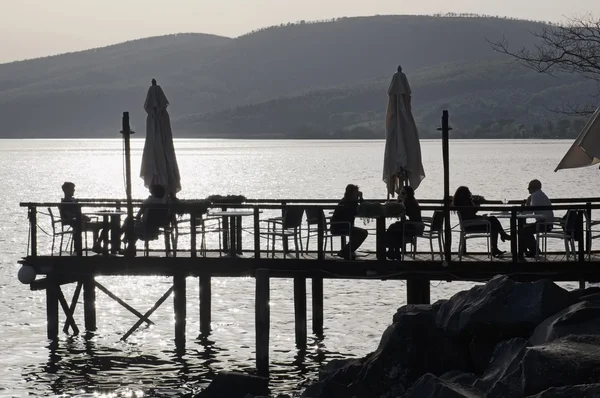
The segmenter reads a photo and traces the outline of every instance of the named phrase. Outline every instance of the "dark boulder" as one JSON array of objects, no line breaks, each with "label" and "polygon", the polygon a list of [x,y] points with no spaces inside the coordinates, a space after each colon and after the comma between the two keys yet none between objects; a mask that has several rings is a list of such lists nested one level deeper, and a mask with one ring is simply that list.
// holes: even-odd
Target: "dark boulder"
[{"label": "dark boulder", "polygon": [[485,397],[484,393],[472,387],[469,387],[447,381],[430,374],[425,374],[409,389],[400,397],[405,398],[421,398],[425,397],[430,398],[481,398]]},{"label": "dark boulder", "polygon": [[244,398],[248,395],[253,396],[268,396],[270,392],[268,387],[269,381],[267,378],[234,372],[219,372],[216,376],[205,390],[196,395],[195,398],[220,398],[224,397],[233,398]]},{"label": "dark boulder", "polygon": [[446,302],[442,304],[436,314],[436,325],[463,340],[469,346],[472,370],[477,373],[483,372],[490,359],[496,344],[501,341],[515,337],[528,338],[541,321],[573,304],[573,299],[569,292],[548,280],[526,283],[516,282],[505,276],[496,276],[487,283],[456,294]]},{"label": "dark boulder", "polygon": [[440,379],[452,383],[456,383],[462,385],[469,386],[473,386],[479,378],[475,374],[471,373],[467,373],[462,371],[452,370],[454,371],[447,372],[440,376]]},{"label": "dark boulder", "polygon": [[600,287],[592,286],[594,287],[589,287],[582,289],[577,289],[570,292],[571,295],[574,301],[581,301],[586,299],[584,298],[592,295],[597,296],[600,292]]},{"label": "dark boulder", "polygon": [[529,340],[534,345],[544,344],[568,335],[573,335],[588,334],[586,335],[600,334],[600,301],[594,302],[583,301],[572,305],[557,314],[551,316],[542,322],[535,330]]},{"label": "dark boulder", "polygon": [[540,393],[533,396],[530,396],[527,398],[596,398],[600,397],[600,384],[588,384],[584,385],[580,385],[550,388]]},{"label": "dark boulder", "polygon": [[531,395],[540,393],[552,387],[560,387],[572,385],[600,383],[600,336],[572,335],[548,343],[527,348],[521,363],[523,389],[524,395]]},{"label": "dark boulder", "polygon": [[522,375],[520,363],[527,349],[530,345],[526,339],[520,338],[515,338],[510,340],[499,343],[495,349],[490,362],[483,376],[475,382],[474,386],[485,392],[488,397],[513,397],[522,396]]},{"label": "dark boulder", "polygon": [[429,373],[440,375],[451,370],[467,370],[467,359],[463,347],[445,333],[435,327],[435,311],[431,308],[424,308],[420,306],[409,306],[396,316],[397,321],[384,332],[378,349],[364,360],[361,370],[357,377],[355,382],[350,385],[350,393],[360,397],[367,397],[380,396],[391,391],[402,391],[410,386],[424,374]]},{"label": "dark boulder", "polygon": [[356,362],[358,361],[355,359],[333,359],[319,369],[319,380],[321,381],[331,377],[334,374],[348,365],[350,369],[355,361]]}]

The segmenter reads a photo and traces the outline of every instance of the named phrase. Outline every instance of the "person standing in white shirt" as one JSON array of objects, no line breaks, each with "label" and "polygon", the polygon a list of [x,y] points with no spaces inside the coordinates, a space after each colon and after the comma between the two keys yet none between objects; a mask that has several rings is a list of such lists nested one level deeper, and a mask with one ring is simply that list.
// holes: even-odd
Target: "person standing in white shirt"
[{"label": "person standing in white shirt", "polygon": [[[546,232],[552,230],[552,223],[546,223],[554,218],[554,214],[552,209],[546,210],[533,210],[532,213],[539,216],[535,223],[525,224],[521,230],[519,236],[519,257],[534,257],[536,252],[536,241],[534,236],[537,231],[542,231]],[[529,182],[528,189],[530,195],[527,199],[525,205],[533,207],[538,206],[551,206],[552,204],[547,196],[542,190],[542,185],[539,180],[535,179]]]}]

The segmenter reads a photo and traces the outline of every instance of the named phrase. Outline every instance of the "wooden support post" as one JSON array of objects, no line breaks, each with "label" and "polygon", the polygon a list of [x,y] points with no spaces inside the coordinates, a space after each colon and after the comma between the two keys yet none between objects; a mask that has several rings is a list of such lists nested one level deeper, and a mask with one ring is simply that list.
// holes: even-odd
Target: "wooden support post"
[{"label": "wooden support post", "polygon": [[386,219],[383,215],[382,217],[376,217],[376,256],[377,260],[385,261],[386,259],[385,232],[386,234]]},{"label": "wooden support post", "polygon": [[260,223],[260,214],[259,207],[255,206],[253,210],[254,237],[254,258],[256,259],[260,259]]},{"label": "wooden support post", "polygon": [[97,329],[96,320],[96,308],[95,304],[96,300],[96,294],[95,290],[96,284],[94,276],[89,276],[83,280],[84,319],[85,325],[85,329],[88,331],[94,331]]},{"label": "wooden support post", "polygon": [[130,139],[131,135],[135,133],[130,128],[129,112],[123,112],[122,119],[122,128],[121,132],[123,135],[124,143],[125,169],[126,188],[127,210],[127,217],[130,221],[127,226],[127,240],[128,238],[126,255],[130,257],[134,256],[136,251],[135,246],[133,214],[132,192],[131,175]]},{"label": "wooden support post", "polygon": [[32,257],[37,256],[37,209],[34,205],[29,208],[30,233],[30,252]]},{"label": "wooden support post", "polygon": [[262,269],[258,269],[256,272],[255,320],[256,336],[256,364],[258,376],[269,377],[269,344],[270,322],[270,313],[269,302],[270,298],[269,275],[268,270]]},{"label": "wooden support post", "polygon": [[83,241],[82,237],[83,229],[83,222],[81,210],[81,206],[77,203],[77,208],[75,220],[75,226],[73,229],[73,242],[75,250],[77,256],[83,256]]},{"label": "wooden support post", "polygon": [[324,260],[325,258],[324,247],[325,225],[325,224],[324,220],[319,219],[319,221],[317,227],[317,256],[318,260]]},{"label": "wooden support post", "polygon": [[416,278],[407,279],[406,287],[407,285],[407,304],[430,304],[430,281],[426,279]]},{"label": "wooden support post", "polygon": [[59,327],[59,301],[58,292],[59,286],[54,275],[48,275],[49,282],[46,288],[47,312],[47,335],[48,339],[54,340],[58,339]]},{"label": "wooden support post", "polygon": [[208,336],[211,332],[211,276],[205,275],[199,275],[199,283],[200,305],[199,311],[200,321],[200,333],[204,336]]},{"label": "wooden support post", "polygon": [[511,210],[510,224],[511,244],[512,262],[517,263],[518,261],[518,240],[517,217],[516,219],[517,212],[514,206]]},{"label": "wooden support post", "polygon": [[195,210],[190,211],[190,229],[191,251],[191,257],[196,259],[197,255],[197,239],[196,235],[197,225],[197,214]]},{"label": "wooden support post", "polygon": [[175,344],[178,349],[185,347],[186,321],[186,278],[184,274],[176,274],[173,278],[173,284],[174,296],[173,300],[175,316]]},{"label": "wooden support post", "polygon": [[578,262],[582,264],[585,260],[585,237],[584,232],[585,234],[584,227],[584,210],[578,210],[576,214],[577,214],[577,220],[576,231],[578,251]]},{"label": "wooden support post", "polygon": [[294,302],[295,324],[295,332],[296,346],[299,348],[306,348],[307,340],[307,303],[306,278],[302,277],[294,277]]},{"label": "wooden support post", "polygon": [[451,243],[452,234],[450,218],[450,205],[449,174],[449,132],[451,129],[449,126],[449,115],[447,110],[444,109],[442,117],[442,126],[440,130],[442,131],[442,150],[444,177],[444,254],[445,252],[444,261],[447,267],[451,261],[451,249],[452,241]]},{"label": "wooden support post", "polygon": [[317,337],[322,338],[323,336],[324,312],[323,295],[323,277],[317,277],[312,279],[312,326],[313,332]]}]

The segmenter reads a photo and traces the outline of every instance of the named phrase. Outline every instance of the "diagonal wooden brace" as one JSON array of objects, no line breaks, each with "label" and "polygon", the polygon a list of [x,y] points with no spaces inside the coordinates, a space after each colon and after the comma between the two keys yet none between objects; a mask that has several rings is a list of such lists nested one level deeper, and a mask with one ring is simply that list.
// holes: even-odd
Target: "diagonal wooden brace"
[{"label": "diagonal wooden brace", "polygon": [[[79,297],[83,284],[82,282],[78,282],[74,293],[71,302],[71,304],[68,310],[69,311],[68,313],[71,317],[72,318],[74,314],[75,310]],[[64,325],[63,330],[64,333],[68,333],[70,325],[67,318]],[[75,332],[75,328],[73,331]]]},{"label": "diagonal wooden brace", "polygon": [[65,314],[67,319],[66,318],[67,330],[70,325],[73,330],[74,335],[78,335],[79,334],[79,330],[76,324],[71,312],[68,304],[60,287],[59,285],[57,291],[59,301]]},{"label": "diagonal wooden brace", "polygon": [[107,295],[128,310],[139,318],[144,322],[150,325],[154,325],[154,322],[148,319],[148,317],[142,314],[126,303],[121,299],[111,292],[97,281],[94,281],[96,287]]},{"label": "diagonal wooden brace", "polygon": [[172,285],[163,296],[156,302],[154,306],[141,317],[129,330],[121,339],[121,341],[125,341],[146,319],[157,309],[158,309],[166,299],[170,296],[174,289]]}]

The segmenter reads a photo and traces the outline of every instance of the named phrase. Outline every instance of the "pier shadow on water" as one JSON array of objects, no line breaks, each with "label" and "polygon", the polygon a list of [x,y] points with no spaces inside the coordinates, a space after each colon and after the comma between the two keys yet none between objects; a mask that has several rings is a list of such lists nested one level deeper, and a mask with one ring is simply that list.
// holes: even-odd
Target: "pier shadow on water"
[{"label": "pier shadow on water", "polygon": [[[253,356],[241,360],[227,349],[219,346],[208,335],[188,340],[186,351],[177,351],[172,341],[165,341],[158,347],[143,346],[139,348],[129,343],[107,341],[104,337],[94,333],[85,333],[78,336],[69,336],[57,341],[50,341],[46,347],[48,355],[47,361],[41,364],[28,366],[23,369],[22,376],[28,383],[30,396],[63,396],[83,398],[92,397],[191,397],[207,386],[218,372],[226,370],[255,373]],[[309,335],[306,348],[290,350],[274,357],[285,357],[291,360],[271,362],[271,392],[292,392],[298,389],[301,381],[317,377],[319,367],[333,358],[345,358],[340,354],[327,351],[325,340]]]}]

